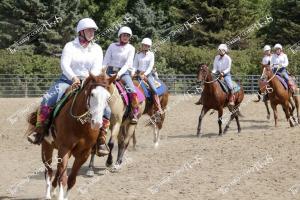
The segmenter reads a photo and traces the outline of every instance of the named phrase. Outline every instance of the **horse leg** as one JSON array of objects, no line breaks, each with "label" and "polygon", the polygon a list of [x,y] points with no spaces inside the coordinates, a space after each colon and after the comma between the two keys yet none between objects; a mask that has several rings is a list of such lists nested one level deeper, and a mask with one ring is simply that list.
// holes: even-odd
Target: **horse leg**
[{"label": "horse leg", "polygon": [[237,114],[235,114],[236,124],[237,122],[238,133],[242,132],[241,131],[241,128],[239,120],[239,115]]},{"label": "horse leg", "polygon": [[271,103],[271,106],[273,110],[274,117],[275,123],[275,127],[277,127],[278,117],[277,105]]},{"label": "horse leg", "polygon": [[223,135],[222,134],[222,120],[223,112],[223,108],[220,108],[218,111],[218,118],[219,132],[219,136]]},{"label": "horse leg", "polygon": [[127,127],[131,125],[130,123],[129,125],[125,126],[126,125],[121,126],[119,135],[118,136],[118,153],[117,158],[116,165],[121,165],[122,161],[123,154],[125,151],[125,145],[124,141],[125,141],[126,134],[127,130],[126,132]]},{"label": "horse leg", "polygon": [[135,131],[134,131],[133,135],[132,139],[133,137],[133,150],[136,150],[136,143],[137,143]]},{"label": "horse leg", "polygon": [[230,116],[230,118],[225,127],[223,133],[224,135],[226,133],[231,123],[235,116],[235,113],[232,113]]},{"label": "horse leg", "polygon": [[153,136],[154,148],[157,148],[159,143],[159,129],[156,123],[155,125],[154,123],[153,128]]},{"label": "horse leg", "polygon": [[285,111],[286,118],[289,122],[290,123],[290,127],[294,127],[294,124],[292,120],[292,117],[289,116],[291,116],[290,113],[289,101],[287,101],[284,106],[283,109],[284,107],[284,113]]},{"label": "horse leg", "polygon": [[293,119],[297,125],[298,124],[300,123],[299,114],[299,101],[298,96],[294,96],[292,97],[291,97],[293,101],[294,109],[296,109],[296,115],[297,117],[294,116],[293,113],[291,114],[293,118]]},{"label": "horse leg", "polygon": [[43,141],[41,145],[42,160],[45,166],[45,174],[46,186],[46,190],[45,199],[47,200],[51,199],[51,180],[53,175],[53,171],[51,166],[52,162],[52,157],[54,148],[53,147],[53,146],[48,143],[44,141]]},{"label": "horse leg", "polygon": [[264,102],[267,112],[267,118],[269,121],[270,117],[270,112],[268,104],[268,102],[266,99]]},{"label": "horse leg", "polygon": [[93,177],[94,175],[94,163],[95,153],[91,153],[91,158],[89,164],[88,170],[86,174],[88,176]]},{"label": "horse leg", "polygon": [[201,126],[202,120],[205,115],[208,111],[209,109],[204,106],[203,105],[201,112],[201,113],[198,120],[197,135],[199,138],[201,134]]},{"label": "horse leg", "polygon": [[67,182],[67,165],[69,157],[70,152],[68,149],[64,148],[59,148],[58,153],[58,158],[61,158],[62,162],[58,163],[57,168],[58,175],[58,179],[57,181],[59,185],[59,191],[58,200],[64,200],[64,186],[66,186]]},{"label": "horse leg", "polygon": [[117,139],[120,129],[120,122],[117,122],[113,127],[111,132],[111,136],[108,144],[110,151],[109,149],[109,154],[107,159],[106,164],[107,167],[111,167],[113,163],[113,160],[112,151],[114,147],[114,145],[116,142],[118,138]]},{"label": "horse leg", "polygon": [[75,159],[72,167],[71,172],[68,178],[67,183],[67,190],[64,197],[64,200],[67,200],[71,189],[75,184],[76,182],[76,178],[79,170],[81,166],[85,163],[88,158],[90,154],[91,150],[90,149],[82,152],[79,152],[76,156],[75,154]]},{"label": "horse leg", "polygon": [[293,96],[294,101],[296,109],[297,118],[296,122],[297,120],[297,124],[300,124],[299,109],[299,97],[297,96]]}]

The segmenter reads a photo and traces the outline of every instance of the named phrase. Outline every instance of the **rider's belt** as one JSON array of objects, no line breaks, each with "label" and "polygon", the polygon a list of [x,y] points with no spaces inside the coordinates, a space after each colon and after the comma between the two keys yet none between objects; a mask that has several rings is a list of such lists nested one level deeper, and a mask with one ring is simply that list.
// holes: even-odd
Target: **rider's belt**
[{"label": "rider's belt", "polygon": [[118,72],[121,68],[111,66],[107,67],[109,68],[114,72]]}]

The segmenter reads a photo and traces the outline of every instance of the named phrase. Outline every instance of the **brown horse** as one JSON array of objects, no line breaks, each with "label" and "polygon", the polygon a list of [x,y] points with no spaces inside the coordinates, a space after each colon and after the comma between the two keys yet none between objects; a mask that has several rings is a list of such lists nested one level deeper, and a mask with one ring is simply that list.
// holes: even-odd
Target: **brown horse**
[{"label": "brown horse", "polygon": [[[253,101],[253,102],[257,103],[258,101],[259,103],[262,98],[262,102],[263,101],[267,111],[267,119],[270,119],[270,115],[269,102],[268,92],[269,93],[273,92],[273,90],[267,82],[261,78],[260,78],[258,82],[259,89],[257,93],[258,99]],[[289,100],[290,105],[291,115],[293,115],[293,113],[296,107],[298,100],[297,102],[296,96],[292,96]],[[264,70],[264,67],[263,68]]]},{"label": "brown horse", "polygon": [[[154,146],[155,148],[158,147],[159,141],[159,133],[163,126],[164,121],[166,113],[166,109],[168,104],[169,97],[169,93],[167,89],[160,97],[159,95],[160,100],[160,104],[163,111],[162,113],[158,113],[157,107],[156,107],[153,99],[146,99],[146,106],[145,110],[143,114],[145,114],[149,116],[150,118],[147,124],[147,125],[152,126],[154,135],[153,142],[154,142]],[[141,88],[140,83],[138,86]],[[135,145],[135,141],[133,141],[134,143]]]},{"label": "brown horse", "polygon": [[[58,115],[54,120],[49,132],[54,132],[54,140],[51,145],[44,140],[42,143],[41,148],[42,160],[46,167],[45,175],[46,181],[46,199],[51,199],[51,191],[52,193],[58,184],[59,190],[58,200],[66,200],[71,189],[75,184],[77,174],[80,168],[88,158],[91,152],[92,147],[95,145],[99,133],[99,129],[101,126],[103,113],[107,100],[110,95],[107,89],[110,80],[106,78],[106,75],[95,76],[90,75],[84,82],[81,88],[74,96],[70,97]],[[58,158],[62,160],[57,166],[56,174],[52,183],[52,191],[51,188],[51,180],[53,175],[53,171],[51,167],[53,151],[56,147],[58,151]],[[28,117],[29,129],[28,133],[31,133],[36,122],[36,111]],[[67,162],[72,154],[75,158],[71,171],[71,172],[67,178]],[[67,190],[64,195],[64,188],[67,184]]]},{"label": "brown horse", "polygon": [[[263,75],[267,80],[268,85],[272,88],[272,92],[269,93],[268,96],[270,100],[271,106],[273,110],[275,122],[275,126],[279,125],[278,124],[278,115],[277,106],[278,104],[282,105],[284,112],[285,112],[286,118],[289,122],[291,127],[295,126],[294,125],[293,120],[296,121],[294,117],[290,115],[293,115],[293,108],[288,105],[291,103],[292,92],[290,90],[286,90],[280,81],[272,71],[271,67],[268,65],[264,65]],[[299,122],[299,100],[297,96],[293,96],[297,113],[298,122],[297,123]]]},{"label": "brown horse", "polygon": [[[201,134],[201,126],[202,120],[206,113],[211,109],[217,110],[218,112],[219,135],[222,135],[222,123],[223,109],[228,106],[228,94],[224,92],[217,80],[213,78],[211,72],[206,64],[201,64],[198,71],[197,78],[199,82],[204,82],[204,88],[201,97],[203,106],[199,118],[198,123],[197,134],[198,138]],[[244,97],[244,92],[242,86],[239,86],[242,88],[238,92],[234,94],[235,98],[235,108],[228,108],[231,112],[230,118],[225,128],[223,133],[226,133],[232,120],[235,118],[237,123],[238,131],[240,134],[241,130],[239,119],[239,107]]]}]

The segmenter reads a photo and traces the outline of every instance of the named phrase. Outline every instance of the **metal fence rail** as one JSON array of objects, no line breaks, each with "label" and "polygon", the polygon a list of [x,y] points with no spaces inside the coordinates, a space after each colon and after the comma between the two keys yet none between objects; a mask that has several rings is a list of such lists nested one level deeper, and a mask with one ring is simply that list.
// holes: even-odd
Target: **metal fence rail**
[{"label": "metal fence rail", "polygon": [[[0,97],[40,97],[53,83],[59,76],[59,74],[51,74],[47,75],[41,74],[30,75],[14,74],[0,74]],[[163,74],[159,76],[162,81],[167,85],[171,94],[182,94],[188,91],[196,90],[198,85],[196,82],[196,75],[190,75],[192,74],[184,75],[163,75]],[[244,91],[249,94],[257,92],[258,88],[258,80],[261,75],[245,75],[243,76],[233,76],[233,80],[235,80],[243,85]],[[300,75],[297,75],[296,79],[299,84],[300,79]]]}]

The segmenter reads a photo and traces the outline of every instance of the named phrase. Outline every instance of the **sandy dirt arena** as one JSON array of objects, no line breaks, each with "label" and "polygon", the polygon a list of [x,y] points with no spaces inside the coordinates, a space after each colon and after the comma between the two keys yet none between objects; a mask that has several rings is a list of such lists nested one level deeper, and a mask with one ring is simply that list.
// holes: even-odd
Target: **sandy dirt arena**
[{"label": "sandy dirt arena", "polygon": [[[273,114],[268,121],[263,103],[253,103],[254,95],[248,95],[244,101],[241,111],[244,116],[241,120],[242,132],[238,135],[235,120],[231,125],[227,134],[221,137],[218,136],[217,113],[205,116],[203,123],[203,134],[201,138],[196,138],[196,127],[201,107],[193,104],[199,97],[170,96],[170,110],[169,108],[164,126],[161,132],[161,140],[158,148],[154,150],[152,128],[145,127],[146,115],[141,119],[137,131],[137,151],[132,150],[132,144],[126,154],[126,159],[120,170],[116,173],[108,173],[105,169],[105,158],[96,158],[96,175],[92,178],[85,176],[88,163],[86,162],[79,173],[75,187],[71,191],[70,199],[74,199],[147,200],[199,199],[204,200],[224,199],[233,200],[275,200],[300,199],[300,130],[299,125],[291,129],[285,119],[281,108],[279,108],[280,121],[278,128],[274,127]],[[40,153],[40,147],[29,144],[23,135],[26,128],[25,117],[32,109],[39,99],[0,99],[1,118],[0,133],[0,199],[44,199],[45,185],[43,169]],[[226,109],[224,122],[228,116],[228,112]],[[70,168],[73,159],[69,163]]]}]

